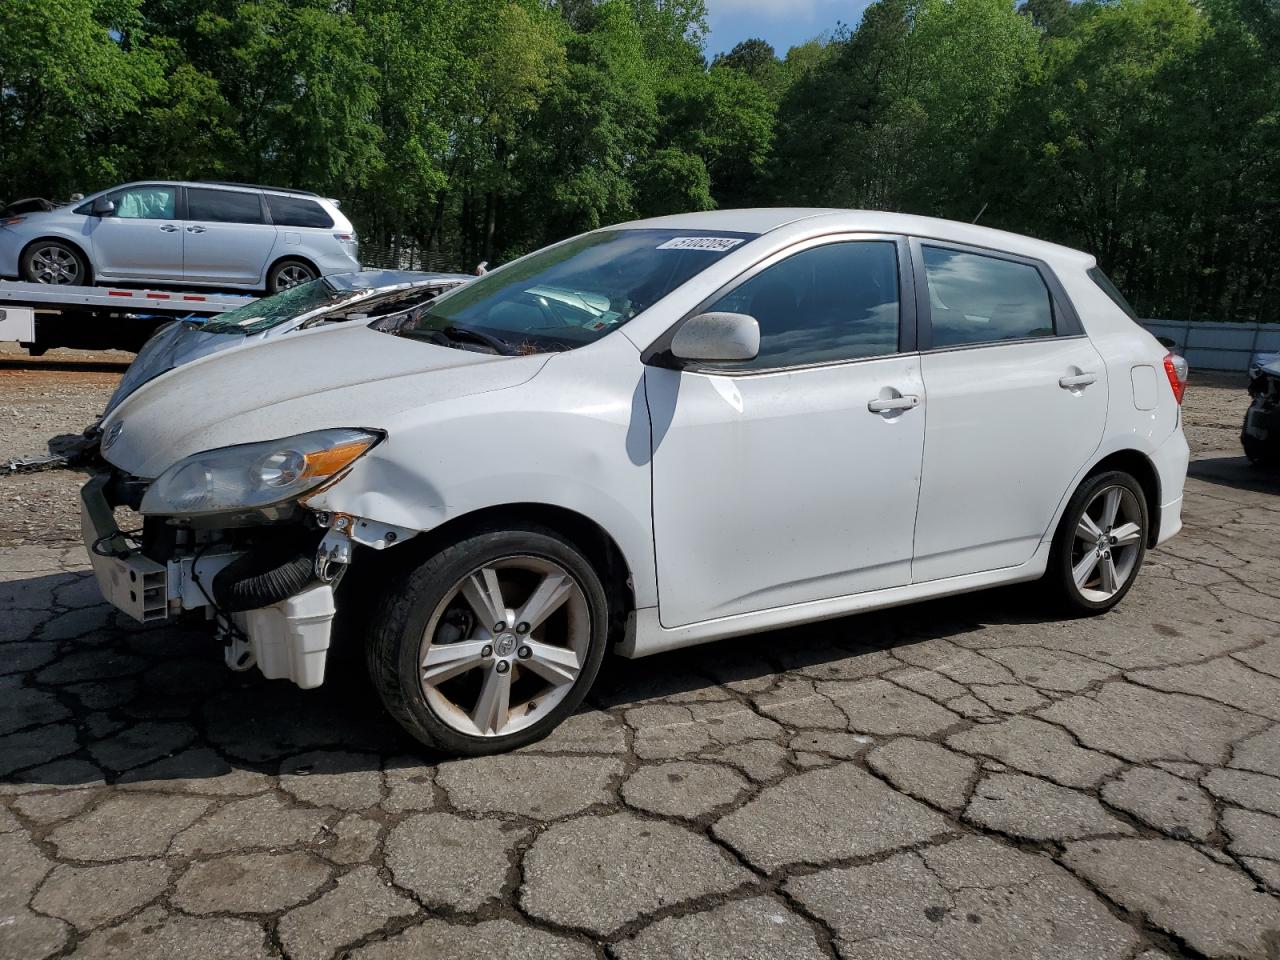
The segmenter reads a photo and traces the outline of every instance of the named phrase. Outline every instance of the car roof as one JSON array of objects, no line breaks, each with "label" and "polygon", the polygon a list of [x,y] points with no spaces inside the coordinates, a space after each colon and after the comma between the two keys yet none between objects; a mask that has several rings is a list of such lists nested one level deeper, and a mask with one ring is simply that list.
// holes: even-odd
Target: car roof
[{"label": "car roof", "polygon": [[188,185],[234,187],[247,189],[269,191],[278,193],[320,198],[321,195],[313,191],[291,188],[241,182],[216,180],[187,181]]},{"label": "car roof", "polygon": [[322,200],[326,198],[312,191],[290,188],[229,181],[211,180],[182,181],[156,178],[132,181],[107,188],[99,193],[106,193],[129,187],[163,185],[201,187],[222,187],[240,190],[264,191],[281,194],[314,198]]},{"label": "car roof", "polygon": [[878,232],[909,235],[982,247],[1044,259],[1067,260],[1087,266],[1093,265],[1093,257],[1081,251],[1018,234],[951,220],[882,211],[829,208],[755,208],[708,211],[673,215],[633,221],[619,226],[634,229],[651,228],[693,230],[699,229],[764,234],[803,221],[809,226],[833,231]]}]

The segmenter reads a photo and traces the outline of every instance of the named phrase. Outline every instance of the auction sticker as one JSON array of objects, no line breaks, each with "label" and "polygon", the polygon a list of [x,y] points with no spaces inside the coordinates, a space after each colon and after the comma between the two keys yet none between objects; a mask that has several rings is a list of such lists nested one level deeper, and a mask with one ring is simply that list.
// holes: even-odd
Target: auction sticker
[{"label": "auction sticker", "polygon": [[655,249],[662,250],[700,250],[718,252],[723,252],[729,250],[743,242],[743,238],[709,237],[690,236],[672,238],[658,245]]}]

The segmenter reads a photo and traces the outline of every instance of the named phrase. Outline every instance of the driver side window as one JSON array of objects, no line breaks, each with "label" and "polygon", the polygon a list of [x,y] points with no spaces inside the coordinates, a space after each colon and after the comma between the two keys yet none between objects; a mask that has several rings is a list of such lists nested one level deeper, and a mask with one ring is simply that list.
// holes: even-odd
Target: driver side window
[{"label": "driver side window", "polygon": [[758,370],[836,362],[897,353],[898,349],[900,312],[897,244],[888,240],[858,240],[832,243],[804,250],[761,271],[705,310],[748,314],[759,323],[761,341],[759,353],[754,360],[714,365],[732,370]]},{"label": "driver side window", "polygon": [[176,188],[160,186],[142,186],[120,190],[108,196],[116,205],[114,216],[123,219],[174,219],[176,212]]}]

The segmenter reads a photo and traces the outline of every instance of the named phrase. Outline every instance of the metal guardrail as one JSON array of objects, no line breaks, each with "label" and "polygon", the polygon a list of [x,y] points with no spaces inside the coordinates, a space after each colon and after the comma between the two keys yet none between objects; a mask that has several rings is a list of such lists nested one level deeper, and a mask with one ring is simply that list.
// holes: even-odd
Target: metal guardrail
[{"label": "metal guardrail", "polygon": [[1245,372],[1254,354],[1280,352],[1280,324],[1180,321],[1148,319],[1141,323],[1153,335],[1172,339],[1194,369],[1222,371]]}]

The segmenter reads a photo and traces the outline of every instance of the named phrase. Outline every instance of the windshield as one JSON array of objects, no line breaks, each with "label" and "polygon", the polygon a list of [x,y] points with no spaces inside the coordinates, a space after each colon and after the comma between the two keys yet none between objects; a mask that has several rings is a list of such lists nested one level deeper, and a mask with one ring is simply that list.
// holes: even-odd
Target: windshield
[{"label": "windshield", "polygon": [[251,301],[244,306],[222,314],[202,325],[201,330],[212,333],[252,335],[271,328],[319,308],[336,305],[357,296],[366,295],[369,291],[360,289],[338,289],[321,278],[294,286],[268,297]]},{"label": "windshield", "polygon": [[536,253],[507,268],[474,281],[417,314],[397,330],[400,335],[456,346],[513,354],[569,349],[594,342],[625,323],[755,235],[717,231],[653,229],[598,231]]}]

